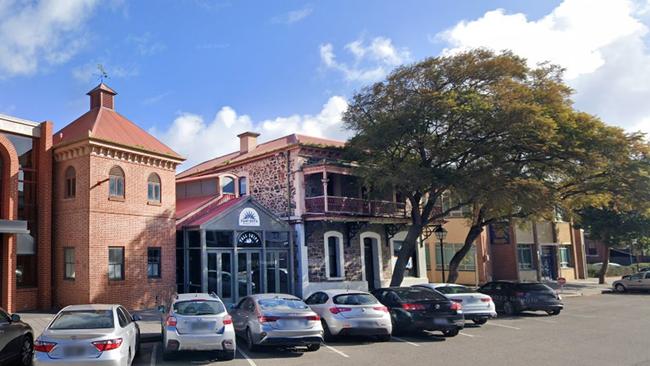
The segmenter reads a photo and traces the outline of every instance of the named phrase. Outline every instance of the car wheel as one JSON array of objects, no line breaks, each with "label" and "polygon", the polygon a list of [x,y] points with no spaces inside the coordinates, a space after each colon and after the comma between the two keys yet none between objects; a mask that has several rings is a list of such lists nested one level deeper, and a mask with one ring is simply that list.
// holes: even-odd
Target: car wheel
[{"label": "car wheel", "polygon": [[515,315],[517,312],[514,305],[511,302],[507,301],[509,302],[505,302],[503,306],[504,313],[509,316]]},{"label": "car wheel", "polygon": [[557,309],[555,310],[547,311],[547,314],[551,316],[555,316],[560,314],[561,310]]},{"label": "car wheel", "polygon": [[246,335],[246,342],[248,350],[252,351],[256,351],[259,347],[255,344],[253,340],[253,336],[251,331],[250,328],[247,328]]},{"label": "car wheel", "polygon": [[615,287],[616,292],[622,293],[626,292],[626,290],[625,286],[621,284],[617,284]]},{"label": "car wheel", "polygon": [[453,329],[451,330],[447,330],[443,331],[443,335],[446,337],[454,337],[458,335],[459,334],[459,330],[457,329]]},{"label": "car wheel", "polygon": [[217,358],[218,360],[227,361],[233,360],[235,357],[235,350],[222,350],[224,351],[219,351],[217,354]]},{"label": "car wheel", "polygon": [[307,346],[307,351],[310,352],[314,352],[319,350],[321,346],[320,344],[311,344]]},{"label": "car wheel", "polygon": [[391,336],[390,334],[386,334],[384,335],[380,335],[375,338],[380,342],[387,342],[391,340]]},{"label": "car wheel", "polygon": [[477,318],[479,319],[475,319],[471,320],[476,324],[478,325],[482,325],[486,323],[487,323],[488,319],[486,318]]},{"label": "car wheel", "polygon": [[31,336],[28,335],[24,337],[21,348],[20,359],[20,366],[31,366],[32,364],[34,350],[33,352],[33,342]]},{"label": "car wheel", "polygon": [[323,335],[325,341],[328,342],[333,340],[334,336],[332,335],[328,325],[327,324],[325,320],[321,320],[322,327],[324,332]]}]

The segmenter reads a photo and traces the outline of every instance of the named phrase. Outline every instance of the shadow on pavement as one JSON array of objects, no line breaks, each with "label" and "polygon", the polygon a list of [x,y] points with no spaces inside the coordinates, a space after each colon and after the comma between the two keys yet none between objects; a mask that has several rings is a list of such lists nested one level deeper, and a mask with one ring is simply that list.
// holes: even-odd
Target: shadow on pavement
[{"label": "shadow on pavement", "polygon": [[302,356],[307,352],[303,349],[289,349],[277,347],[265,346],[260,347],[257,351],[252,351],[247,348],[245,344],[246,342],[239,338],[238,337],[237,348],[246,353],[247,356],[254,360],[261,359],[284,358],[297,358]]}]

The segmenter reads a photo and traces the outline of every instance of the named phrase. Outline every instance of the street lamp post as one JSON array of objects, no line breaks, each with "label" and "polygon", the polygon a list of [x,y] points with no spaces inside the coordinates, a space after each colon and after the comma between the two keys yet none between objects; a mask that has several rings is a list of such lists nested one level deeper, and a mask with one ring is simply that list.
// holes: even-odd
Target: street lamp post
[{"label": "street lamp post", "polygon": [[439,239],[440,243],[440,254],[442,273],[442,283],[445,283],[445,263],[443,246],[443,242],[447,234],[447,230],[444,229],[442,225],[440,225],[434,230],[435,236]]}]

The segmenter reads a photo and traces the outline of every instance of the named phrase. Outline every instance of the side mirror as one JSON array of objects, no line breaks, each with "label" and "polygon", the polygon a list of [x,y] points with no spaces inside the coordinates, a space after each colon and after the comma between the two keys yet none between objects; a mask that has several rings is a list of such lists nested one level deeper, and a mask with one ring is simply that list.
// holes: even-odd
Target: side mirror
[{"label": "side mirror", "polygon": [[12,314],[11,317],[11,321],[14,322],[18,322],[22,319],[21,318],[18,314]]},{"label": "side mirror", "polygon": [[236,308],[236,304],[232,303],[227,306],[229,310],[235,310]]},{"label": "side mirror", "polygon": [[164,314],[166,311],[165,312],[165,307],[164,305],[160,305],[157,307],[157,311]]},{"label": "side mirror", "polygon": [[135,313],[132,317],[132,320],[135,321],[141,321],[142,319],[142,317],[140,315],[136,314]]}]

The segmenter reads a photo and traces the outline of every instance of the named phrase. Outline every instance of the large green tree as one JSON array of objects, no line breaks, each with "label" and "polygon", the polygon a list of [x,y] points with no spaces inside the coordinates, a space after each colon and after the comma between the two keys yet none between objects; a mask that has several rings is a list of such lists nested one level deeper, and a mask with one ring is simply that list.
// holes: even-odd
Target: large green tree
[{"label": "large green tree", "polygon": [[[485,50],[475,50],[451,56],[430,58],[418,63],[398,68],[383,81],[366,88],[355,95],[344,118],[346,125],[354,134],[348,145],[351,158],[359,162],[359,173],[374,186],[393,187],[404,195],[410,208],[411,225],[396,262],[390,285],[401,285],[404,270],[424,227],[437,223],[451,211],[470,204],[477,209],[472,212],[482,227],[489,221],[511,212],[486,202],[495,200],[494,191],[482,190],[485,184],[499,184],[499,177],[513,176],[502,188],[524,190],[521,197],[510,198],[512,208],[547,193],[546,187],[537,183],[538,176],[529,169],[536,164],[548,167],[562,139],[554,137],[557,132],[557,117],[571,112],[569,100],[570,90],[562,83],[560,70],[552,66],[528,67],[525,60],[508,52],[496,53]],[[445,192],[459,193],[454,204],[441,209],[438,202]],[[489,219],[480,217],[489,213]]]}]

